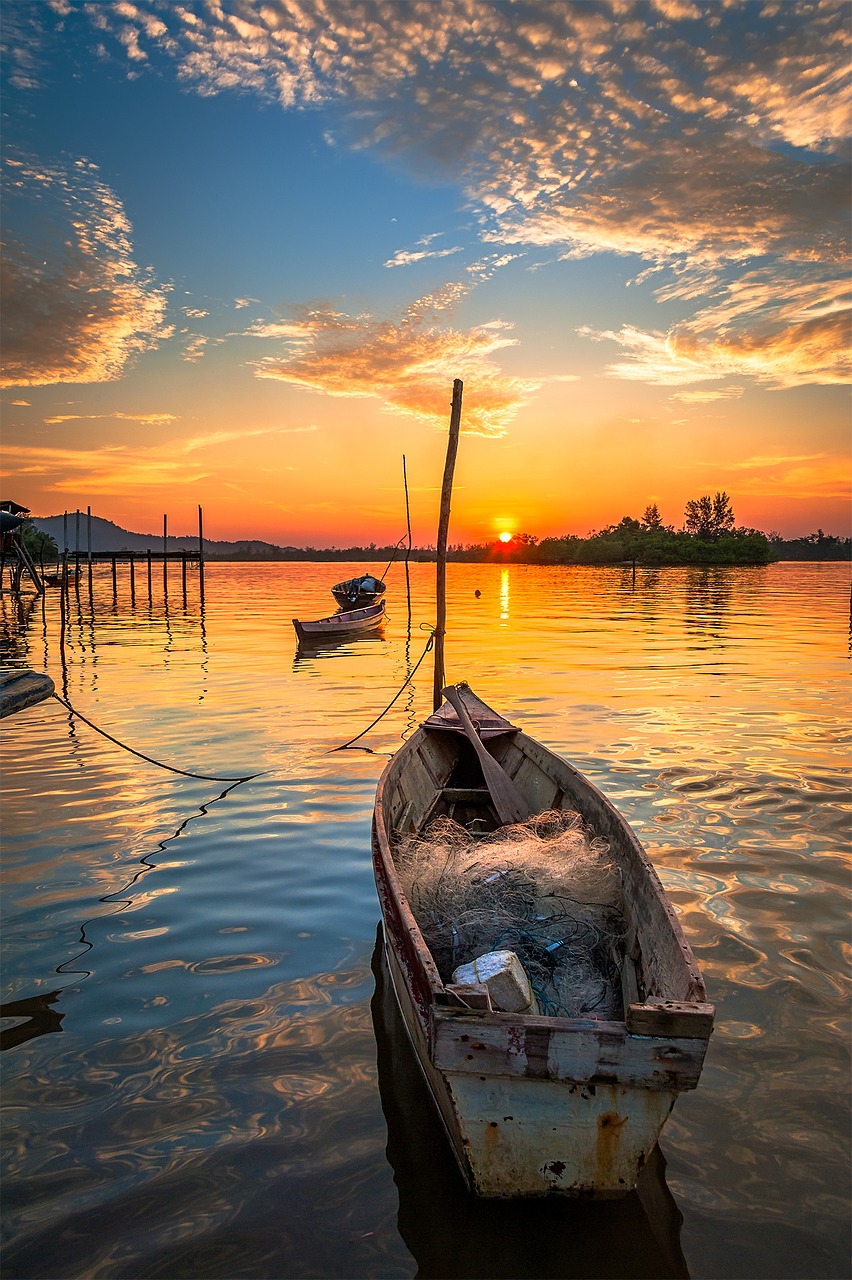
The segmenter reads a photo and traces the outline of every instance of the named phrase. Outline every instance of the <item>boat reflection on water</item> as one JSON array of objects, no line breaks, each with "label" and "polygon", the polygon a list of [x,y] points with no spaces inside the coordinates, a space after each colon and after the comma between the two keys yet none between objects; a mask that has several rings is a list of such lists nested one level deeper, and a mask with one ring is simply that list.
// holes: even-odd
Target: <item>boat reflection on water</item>
[{"label": "boat reflection on water", "polygon": [[636,1192],[616,1201],[573,1200],[554,1197],[532,1200],[486,1201],[468,1193],[404,1027],[385,959],[383,932],[380,924],[372,964],[376,984],[371,1009],[376,1038],[379,1090],[388,1130],[387,1155],[399,1193],[398,1231],[417,1263],[419,1280],[489,1277],[586,1277],[666,1280],[670,1277],[690,1277],[680,1244],[682,1216],[665,1182],[665,1159],[657,1147],[643,1170]]},{"label": "boat reflection on water", "polygon": [[306,639],[300,639],[294,654],[294,669],[314,658],[333,657],[341,656],[350,651],[350,647],[368,643],[385,642],[384,630],[378,629],[363,634],[351,633]]}]

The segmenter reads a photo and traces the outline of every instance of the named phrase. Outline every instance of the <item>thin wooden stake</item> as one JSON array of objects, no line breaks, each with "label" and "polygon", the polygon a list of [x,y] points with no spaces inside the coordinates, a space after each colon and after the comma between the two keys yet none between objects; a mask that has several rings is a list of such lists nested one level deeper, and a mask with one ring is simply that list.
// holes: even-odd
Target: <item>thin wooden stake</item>
[{"label": "thin wooden stake", "polygon": [[437,710],[442,702],[442,690],[444,686],[444,645],[446,614],[446,556],[453,477],[458,445],[461,417],[463,382],[459,379],[454,379],[453,394],[447,451],[442,486],[437,546],[436,589],[435,665],[433,691],[433,709]]},{"label": "thin wooden stake", "polygon": [[405,454],[402,459],[403,467],[403,472],[407,527],[407,547],[405,557],[405,571],[409,634],[411,622],[411,602],[409,568],[409,560],[412,547],[412,538],[410,518],[409,495],[407,480],[406,463]]}]

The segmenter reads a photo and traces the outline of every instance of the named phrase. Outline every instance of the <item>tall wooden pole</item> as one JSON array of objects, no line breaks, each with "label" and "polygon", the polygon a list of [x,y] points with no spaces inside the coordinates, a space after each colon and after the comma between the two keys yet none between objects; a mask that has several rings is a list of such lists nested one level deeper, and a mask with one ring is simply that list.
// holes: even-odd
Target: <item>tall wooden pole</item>
[{"label": "tall wooden pole", "polygon": [[87,573],[90,602],[92,597],[93,585],[92,537],[91,507],[87,506],[87,561],[88,569]]},{"label": "tall wooden pole", "polygon": [[404,454],[402,459],[403,467],[403,472],[407,527],[407,546],[405,558],[405,572],[409,631],[411,622],[411,606],[409,564],[410,555],[412,547],[412,539],[406,466],[406,459]]},{"label": "tall wooden pole", "polygon": [[200,503],[198,506],[198,532],[199,554],[199,579],[200,597],[203,605],[204,600],[204,549],[203,526],[203,515]]},{"label": "tall wooden pole", "polygon": [[433,695],[433,709],[437,710],[443,701],[441,691],[444,686],[444,646],[446,611],[446,556],[453,477],[458,445],[461,417],[463,382],[455,378],[454,383],[448,443],[442,487],[437,546],[435,656]]}]

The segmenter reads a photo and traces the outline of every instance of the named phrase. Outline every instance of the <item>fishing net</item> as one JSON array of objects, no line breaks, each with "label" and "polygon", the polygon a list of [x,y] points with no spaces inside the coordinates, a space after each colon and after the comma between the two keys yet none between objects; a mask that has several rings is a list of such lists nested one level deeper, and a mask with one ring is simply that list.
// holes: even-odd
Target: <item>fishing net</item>
[{"label": "fishing net", "polygon": [[579,814],[568,811],[548,811],[522,823],[503,827],[486,835],[475,834],[448,818],[437,818],[422,835],[401,837],[394,856],[406,896],[443,981],[451,982],[454,969],[490,951],[507,950],[516,952],[529,978],[541,1012],[548,1016],[622,1017],[620,968],[625,930],[620,873],[609,855],[609,846],[586,828]]}]

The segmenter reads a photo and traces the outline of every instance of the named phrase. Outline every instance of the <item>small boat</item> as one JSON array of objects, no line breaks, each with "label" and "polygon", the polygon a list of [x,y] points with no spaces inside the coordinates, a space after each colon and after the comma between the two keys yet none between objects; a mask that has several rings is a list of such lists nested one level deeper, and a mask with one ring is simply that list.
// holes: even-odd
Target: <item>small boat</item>
[{"label": "small boat", "polygon": [[377,627],[384,618],[385,602],[381,600],[361,608],[345,610],[321,619],[306,621],[291,619],[300,642],[313,642],[367,632]]},{"label": "small boat", "polygon": [[24,668],[12,668],[3,666],[0,670],[0,719],[36,704],[53,696],[55,689],[54,681],[47,674]]},{"label": "small boat", "polygon": [[494,1202],[459,1193],[458,1169],[407,1034],[387,968],[383,930],[379,924],[372,962],[375,984],[371,1010],[377,1048],[376,1061],[380,1098],[387,1125],[387,1156],[398,1192],[397,1230],[416,1263],[418,1276],[446,1277],[505,1276],[649,1276],[673,1279],[690,1275],[680,1242],[683,1217],[666,1180],[664,1155],[657,1146],[644,1167],[634,1194],[595,1206],[590,1214],[588,1202],[555,1197],[535,1203],[534,1231],[530,1230],[530,1201],[501,1201],[496,1214]]},{"label": "small boat", "polygon": [[[629,824],[602,793],[570,764],[487,706],[465,684],[444,689],[445,701],[395,754],[380,777],[376,797],[372,842],[375,877],[382,911],[388,966],[405,1025],[464,1177],[473,1193],[486,1198],[534,1197],[550,1193],[614,1199],[632,1191],[679,1093],[697,1086],[713,1024],[714,1007],[707,1003],[701,973],[658,877]],[[570,1017],[497,1011],[488,999],[441,973],[401,884],[398,848],[410,835],[423,833],[435,818],[448,816],[471,829],[494,831],[508,825],[499,779],[527,816],[560,809],[577,812],[588,829],[605,842],[620,880],[624,929],[618,964],[617,1012]]]},{"label": "small boat", "polygon": [[331,589],[333,597],[342,608],[351,609],[376,603],[386,590],[385,583],[373,575],[367,574],[338,583]]}]

